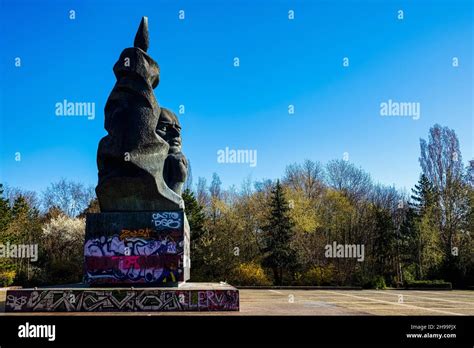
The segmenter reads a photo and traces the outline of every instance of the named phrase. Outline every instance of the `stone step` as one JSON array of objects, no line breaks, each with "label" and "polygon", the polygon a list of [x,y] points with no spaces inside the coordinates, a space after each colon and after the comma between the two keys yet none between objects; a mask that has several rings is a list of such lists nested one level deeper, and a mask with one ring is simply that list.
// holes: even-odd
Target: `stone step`
[{"label": "stone step", "polygon": [[7,290],[5,306],[5,312],[145,312],[226,311],[239,311],[239,290],[230,285],[222,283],[183,283],[177,288],[103,287],[99,288],[87,287],[57,287],[26,289],[15,289]]}]

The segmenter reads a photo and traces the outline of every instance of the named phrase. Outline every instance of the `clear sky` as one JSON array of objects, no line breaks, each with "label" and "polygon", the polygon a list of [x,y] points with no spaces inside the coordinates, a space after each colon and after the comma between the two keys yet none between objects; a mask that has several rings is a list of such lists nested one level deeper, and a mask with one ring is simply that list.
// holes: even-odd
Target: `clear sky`
[{"label": "clear sky", "polygon": [[[473,0],[417,1],[265,1],[261,0],[223,1],[122,1],[0,0],[1,93],[0,98],[0,182],[26,189],[41,191],[51,182],[64,178],[95,185],[97,181],[96,154],[98,142],[105,134],[103,108],[116,79],[111,69],[124,48],[131,46],[142,15],[149,17],[150,39],[149,53],[161,66],[161,81],[155,92],[159,104],[178,112],[180,104],[185,106],[185,114],[179,115],[183,128],[183,151],[191,161],[194,181],[201,175],[209,179],[214,171],[218,173],[225,187],[234,184],[238,187],[249,174],[255,180],[282,177],[286,165],[309,158],[324,163],[348,153],[350,161],[368,171],[375,181],[408,189],[416,183],[419,175],[419,137],[427,138],[429,129],[435,122],[453,128],[459,136],[464,163],[473,158]],[[72,102],[95,102],[95,120],[84,117],[59,117],[55,115],[55,104],[65,99]],[[380,103],[389,101],[420,103],[420,118],[380,116]],[[257,165],[218,163],[216,151],[227,148],[257,150]],[[349,67],[343,67],[343,57],[349,57]],[[458,58],[459,67],[452,67],[453,56]],[[240,58],[240,67],[234,67],[234,57]],[[185,20],[179,20],[179,10],[184,10]],[[398,10],[403,10],[404,20],[398,20]],[[294,114],[287,113],[289,104],[294,105]],[[294,10],[294,20],[288,18],[288,10]],[[15,67],[17,57],[21,58],[21,67]],[[70,10],[75,10],[75,19],[70,20]]]}]

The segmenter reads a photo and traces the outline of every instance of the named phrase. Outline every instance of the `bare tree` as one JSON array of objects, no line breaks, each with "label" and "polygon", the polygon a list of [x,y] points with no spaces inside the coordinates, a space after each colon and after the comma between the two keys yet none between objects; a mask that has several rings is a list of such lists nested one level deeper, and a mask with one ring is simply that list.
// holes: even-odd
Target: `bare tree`
[{"label": "bare tree", "polygon": [[34,208],[39,210],[40,206],[40,201],[39,201],[37,193],[33,191],[24,190],[16,187],[11,187],[7,185],[4,185],[4,191],[3,195],[8,201],[10,206],[13,206],[15,201],[19,197],[23,197],[26,201],[30,207]]},{"label": "bare tree", "polygon": [[457,243],[458,233],[466,217],[467,212],[466,210],[468,197],[467,190],[467,186],[463,179],[464,177],[464,170],[459,145],[459,141],[453,129],[435,124],[430,130],[428,141],[420,138],[420,143],[421,155],[419,159],[423,173],[429,180],[438,194],[439,199],[438,205],[440,216],[437,218],[442,239],[445,246],[446,254],[450,258],[452,246]]},{"label": "bare tree", "polygon": [[252,179],[251,175],[248,175],[243,181],[241,185],[240,194],[243,196],[241,197],[247,198],[251,196],[253,192],[252,187]]},{"label": "bare tree", "polygon": [[188,158],[188,171],[184,188],[185,189],[192,191],[193,191],[193,182],[192,171],[191,162]]},{"label": "bare tree", "polygon": [[217,173],[213,173],[213,175],[211,183],[209,190],[212,198],[217,198],[217,199],[221,198],[221,187],[222,183]]},{"label": "bare tree", "polygon": [[216,221],[216,220],[220,214],[220,210],[218,207],[218,202],[223,198],[222,191],[221,187],[222,183],[217,173],[213,173],[213,175],[210,187],[209,186],[209,191],[211,195],[211,214],[212,220],[215,225]]},{"label": "bare tree", "polygon": [[196,193],[197,200],[201,206],[206,207],[208,206],[209,202],[209,197],[206,178],[202,177],[199,177],[198,179]]},{"label": "bare tree", "polygon": [[254,182],[254,187],[257,192],[261,193],[265,193],[269,196],[273,187],[274,183],[271,179],[262,179],[262,180]]},{"label": "bare tree", "polygon": [[285,176],[283,179],[283,184],[295,190],[299,190],[303,191],[307,198],[313,198],[320,194],[323,188],[324,174],[323,168],[319,162],[314,162],[310,160],[305,160],[303,164],[293,164],[286,167]]},{"label": "bare tree", "polygon": [[387,186],[379,184],[373,185],[373,187],[369,195],[370,201],[374,203],[378,207],[385,209],[393,213],[400,209],[406,208],[408,205],[408,198],[406,197],[393,186]]},{"label": "bare tree", "polygon": [[94,186],[85,187],[83,184],[65,180],[66,179],[61,179],[60,181],[53,183],[43,192],[42,199],[42,203],[45,210],[48,210],[53,207],[56,207],[60,209],[66,214],[71,217],[75,217],[83,211],[95,197]]},{"label": "bare tree", "polygon": [[455,182],[461,180],[463,172],[462,158],[459,146],[459,141],[454,131],[446,127],[442,127],[436,123],[430,130],[428,144],[425,139],[420,139],[421,155],[419,159],[422,170],[425,175],[436,188],[441,192],[447,189]]},{"label": "bare tree", "polygon": [[474,188],[474,160],[470,160],[469,162],[469,166],[466,169],[466,174],[467,178],[466,180],[471,187]]},{"label": "bare tree", "polygon": [[361,200],[367,197],[372,188],[371,176],[360,168],[355,167],[352,163],[342,160],[332,160],[326,165],[327,181],[329,186],[346,194],[351,200]]}]

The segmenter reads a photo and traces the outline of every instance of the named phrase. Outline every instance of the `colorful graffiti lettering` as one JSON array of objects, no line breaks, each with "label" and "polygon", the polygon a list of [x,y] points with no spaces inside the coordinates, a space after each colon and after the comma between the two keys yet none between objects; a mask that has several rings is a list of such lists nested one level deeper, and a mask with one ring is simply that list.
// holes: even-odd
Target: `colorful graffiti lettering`
[{"label": "colorful graffiti lettering", "polygon": [[198,290],[144,289],[116,289],[108,290],[98,289],[94,290],[88,289],[53,289],[31,290],[8,290],[5,312],[103,312],[154,311],[239,311],[239,291],[233,288],[232,290]]},{"label": "colorful graffiti lettering", "polygon": [[103,257],[89,256],[85,257],[85,264],[87,269],[102,270],[104,271],[116,268],[116,269],[127,270],[131,268],[158,268],[169,267],[175,265],[179,265],[181,261],[180,255],[152,255],[150,256],[117,256]]},{"label": "colorful graffiti lettering", "polygon": [[85,277],[85,281],[89,284],[97,286],[97,285],[114,284],[118,285],[133,284],[162,285],[170,284],[172,286],[177,286],[178,281],[183,281],[182,270],[177,269],[159,268],[148,268],[136,269],[132,268],[128,270],[124,271],[116,269],[108,271],[103,271],[99,272],[95,271],[87,271]]},{"label": "colorful graffiti lettering", "polygon": [[180,255],[152,255],[150,256],[122,256],[100,257],[86,257],[85,262],[86,274],[85,278],[88,283],[100,284],[111,283],[127,283],[131,282],[138,283],[164,283],[169,282],[173,283],[182,280],[182,270],[178,269],[182,256]]},{"label": "colorful graffiti lettering", "polygon": [[122,213],[118,215],[111,213],[102,213],[89,215],[86,224],[86,235],[84,247],[84,281],[90,285],[111,284],[122,284],[126,285],[135,283],[160,286],[164,284],[175,286],[180,282],[189,279],[189,271],[185,272],[183,265],[185,243],[184,218],[182,211],[164,212]]},{"label": "colorful graffiti lettering", "polygon": [[126,248],[128,247],[130,251],[129,254],[138,256],[143,255],[153,255],[171,253],[175,254],[183,252],[182,243],[178,243],[170,236],[166,236],[162,239],[146,239],[136,238],[128,240],[121,240],[119,236],[114,235],[110,237],[104,237],[90,239],[85,242],[84,251],[84,256],[107,256],[126,255]]},{"label": "colorful graffiti lettering", "polygon": [[154,231],[153,230],[149,228],[144,228],[146,229],[130,230],[126,229],[122,229],[121,233],[120,234],[120,240],[122,240],[130,238],[149,238],[153,236],[154,235]]},{"label": "colorful graffiti lettering", "polygon": [[156,239],[145,240],[138,238],[123,241],[115,234],[111,237],[101,237],[86,241],[84,250],[85,260],[84,266],[85,270],[85,281],[89,284],[103,284],[110,283],[114,284],[145,283],[174,283],[183,280],[183,271],[177,267],[182,263],[183,253],[183,243],[177,243],[167,236],[160,240]]}]

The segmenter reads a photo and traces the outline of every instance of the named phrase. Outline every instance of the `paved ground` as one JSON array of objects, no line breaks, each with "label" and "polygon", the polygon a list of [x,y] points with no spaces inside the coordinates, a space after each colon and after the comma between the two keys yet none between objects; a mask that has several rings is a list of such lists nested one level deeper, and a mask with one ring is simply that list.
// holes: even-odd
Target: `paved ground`
[{"label": "paved ground", "polygon": [[[254,290],[240,289],[240,312],[210,313],[181,313],[180,315],[326,315],[454,315],[474,315],[474,291],[418,291],[396,290],[272,290]],[[120,313],[120,315],[176,315],[176,313]],[[5,292],[0,290],[0,315],[5,315],[4,310]],[[117,315],[117,313],[69,313],[73,315]],[[46,313],[51,316],[57,313]],[[22,315],[20,314],[7,314],[11,315]]]}]

